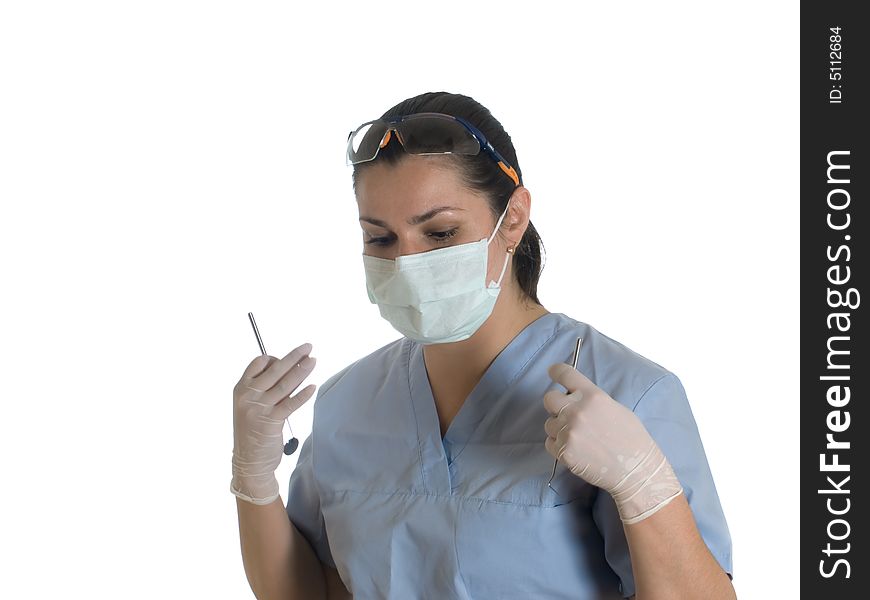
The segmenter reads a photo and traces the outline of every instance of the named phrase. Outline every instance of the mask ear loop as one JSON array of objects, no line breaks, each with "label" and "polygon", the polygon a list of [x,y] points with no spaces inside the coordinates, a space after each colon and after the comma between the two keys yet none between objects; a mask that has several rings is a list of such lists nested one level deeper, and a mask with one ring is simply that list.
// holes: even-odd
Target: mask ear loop
[{"label": "mask ear loop", "polygon": [[511,246],[506,249],[507,254],[502,269],[497,282],[493,280],[490,281],[490,289],[499,287],[501,283],[504,274],[510,258],[514,252],[514,245]]},{"label": "mask ear loop", "polygon": [[[513,254],[515,246],[512,245],[507,248],[507,254],[497,282],[491,279],[488,287],[491,289],[500,287],[501,282],[510,258]],[[509,201],[504,211],[500,217],[493,232],[487,241],[487,247],[497,233],[504,218],[508,211],[511,202]]]},{"label": "mask ear loop", "polygon": [[508,211],[510,205],[510,201],[509,201],[504,211],[499,218],[497,223],[493,232],[489,237],[487,241],[487,246],[492,240],[498,231],[503,220]]}]

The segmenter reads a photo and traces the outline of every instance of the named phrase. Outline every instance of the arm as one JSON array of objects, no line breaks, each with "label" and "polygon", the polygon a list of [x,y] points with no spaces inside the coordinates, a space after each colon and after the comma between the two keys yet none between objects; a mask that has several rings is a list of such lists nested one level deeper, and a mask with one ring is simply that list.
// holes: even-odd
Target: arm
[{"label": "arm", "polygon": [[327,594],[322,564],[307,541],[298,531],[290,520],[280,497],[268,505],[256,505],[237,498],[240,538],[243,563],[249,583],[258,600],[287,600],[302,599],[333,600],[333,596]]},{"label": "arm", "polygon": [[[248,581],[256,597],[261,600],[326,600],[325,580],[320,561],[312,546],[293,522],[278,492],[279,486],[274,474],[282,458],[282,426],[288,416],[313,395],[315,386],[311,384],[293,396],[286,396],[298,387],[314,366],[315,359],[309,355],[311,344],[302,344],[280,360],[264,354],[252,360],[233,390],[233,423],[234,439],[230,490],[236,495],[242,560]],[[306,486],[311,477],[310,437],[303,446],[288,493],[292,503],[301,505],[301,510],[295,514],[320,516],[316,495],[312,499],[311,486]],[[302,488],[293,502],[293,491]]]},{"label": "arm", "polygon": [[683,493],[643,521],[623,526],[629,547],[638,600],[660,598],[704,598],[709,600],[736,599],[736,594],[729,578],[712,555],[698,532],[691,510]]},{"label": "arm", "polygon": [[[639,600],[662,598],[736,598],[727,574],[708,547],[707,537],[722,546],[728,537],[694,422],[683,390],[675,376],[660,378],[644,393],[633,411],[617,402],[583,375],[566,364],[555,364],[550,369],[551,377],[569,390],[567,395],[555,390],[545,393],[544,404],[553,416],[545,423],[547,451],[567,465],[571,472],[606,492],[595,504],[596,521],[606,540],[610,538],[611,566],[621,556],[631,561],[631,572],[623,567],[620,578],[636,590]],[[692,507],[672,466],[638,415],[643,415],[656,435],[677,460],[692,493]],[[702,537],[693,512],[699,506],[700,524],[706,526],[707,536]],[[618,535],[613,532],[614,512],[618,512]]]},{"label": "arm", "polygon": [[345,587],[336,569],[323,563],[323,569],[326,581],[327,593],[327,600],[352,600],[353,596]]}]

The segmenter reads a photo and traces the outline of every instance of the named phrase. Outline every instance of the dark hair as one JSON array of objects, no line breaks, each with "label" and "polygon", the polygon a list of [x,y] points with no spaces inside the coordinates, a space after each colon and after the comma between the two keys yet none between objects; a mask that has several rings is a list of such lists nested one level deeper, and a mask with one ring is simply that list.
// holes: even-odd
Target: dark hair
[{"label": "dark hair", "polygon": [[[386,111],[381,118],[385,118],[422,112],[437,112],[463,118],[479,129],[493,146],[515,170],[522,186],[522,172],[510,137],[501,124],[488,109],[469,96],[444,92],[428,92],[405,100]],[[475,156],[459,155],[444,155],[445,159],[451,160],[457,167],[463,180],[468,187],[484,195],[488,200],[494,223],[504,211],[508,201],[516,187],[514,183],[490,156],[483,152]],[[512,269],[521,290],[536,303],[540,304],[537,295],[537,286],[543,267],[543,243],[530,219],[527,228],[513,255]],[[359,171],[375,161],[385,161],[389,164],[395,164],[406,155],[400,144],[393,143],[380,150],[375,160],[354,165],[352,178],[355,191]]]}]

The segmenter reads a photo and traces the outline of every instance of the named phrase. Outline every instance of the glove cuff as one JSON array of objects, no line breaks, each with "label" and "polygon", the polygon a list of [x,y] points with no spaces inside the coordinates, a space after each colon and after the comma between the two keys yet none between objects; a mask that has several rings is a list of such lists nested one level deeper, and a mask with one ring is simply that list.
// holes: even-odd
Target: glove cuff
[{"label": "glove cuff", "polygon": [[277,480],[273,477],[271,482],[263,482],[262,484],[253,486],[248,483],[244,487],[245,492],[237,482],[236,477],[233,477],[230,483],[230,489],[231,493],[243,500],[256,505],[266,505],[271,503],[279,497],[278,485]]},{"label": "glove cuff", "polygon": [[622,521],[627,524],[636,523],[650,516],[662,508],[682,492],[682,487],[669,462],[653,440],[647,454],[630,473],[619,482],[610,492],[616,504]]}]

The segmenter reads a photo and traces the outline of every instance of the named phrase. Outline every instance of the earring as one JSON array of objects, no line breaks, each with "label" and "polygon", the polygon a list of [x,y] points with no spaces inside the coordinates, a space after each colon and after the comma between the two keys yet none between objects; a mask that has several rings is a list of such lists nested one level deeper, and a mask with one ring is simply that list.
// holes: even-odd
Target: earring
[{"label": "earring", "polygon": [[507,252],[510,254],[513,254],[516,246],[512,245],[507,248]]}]

